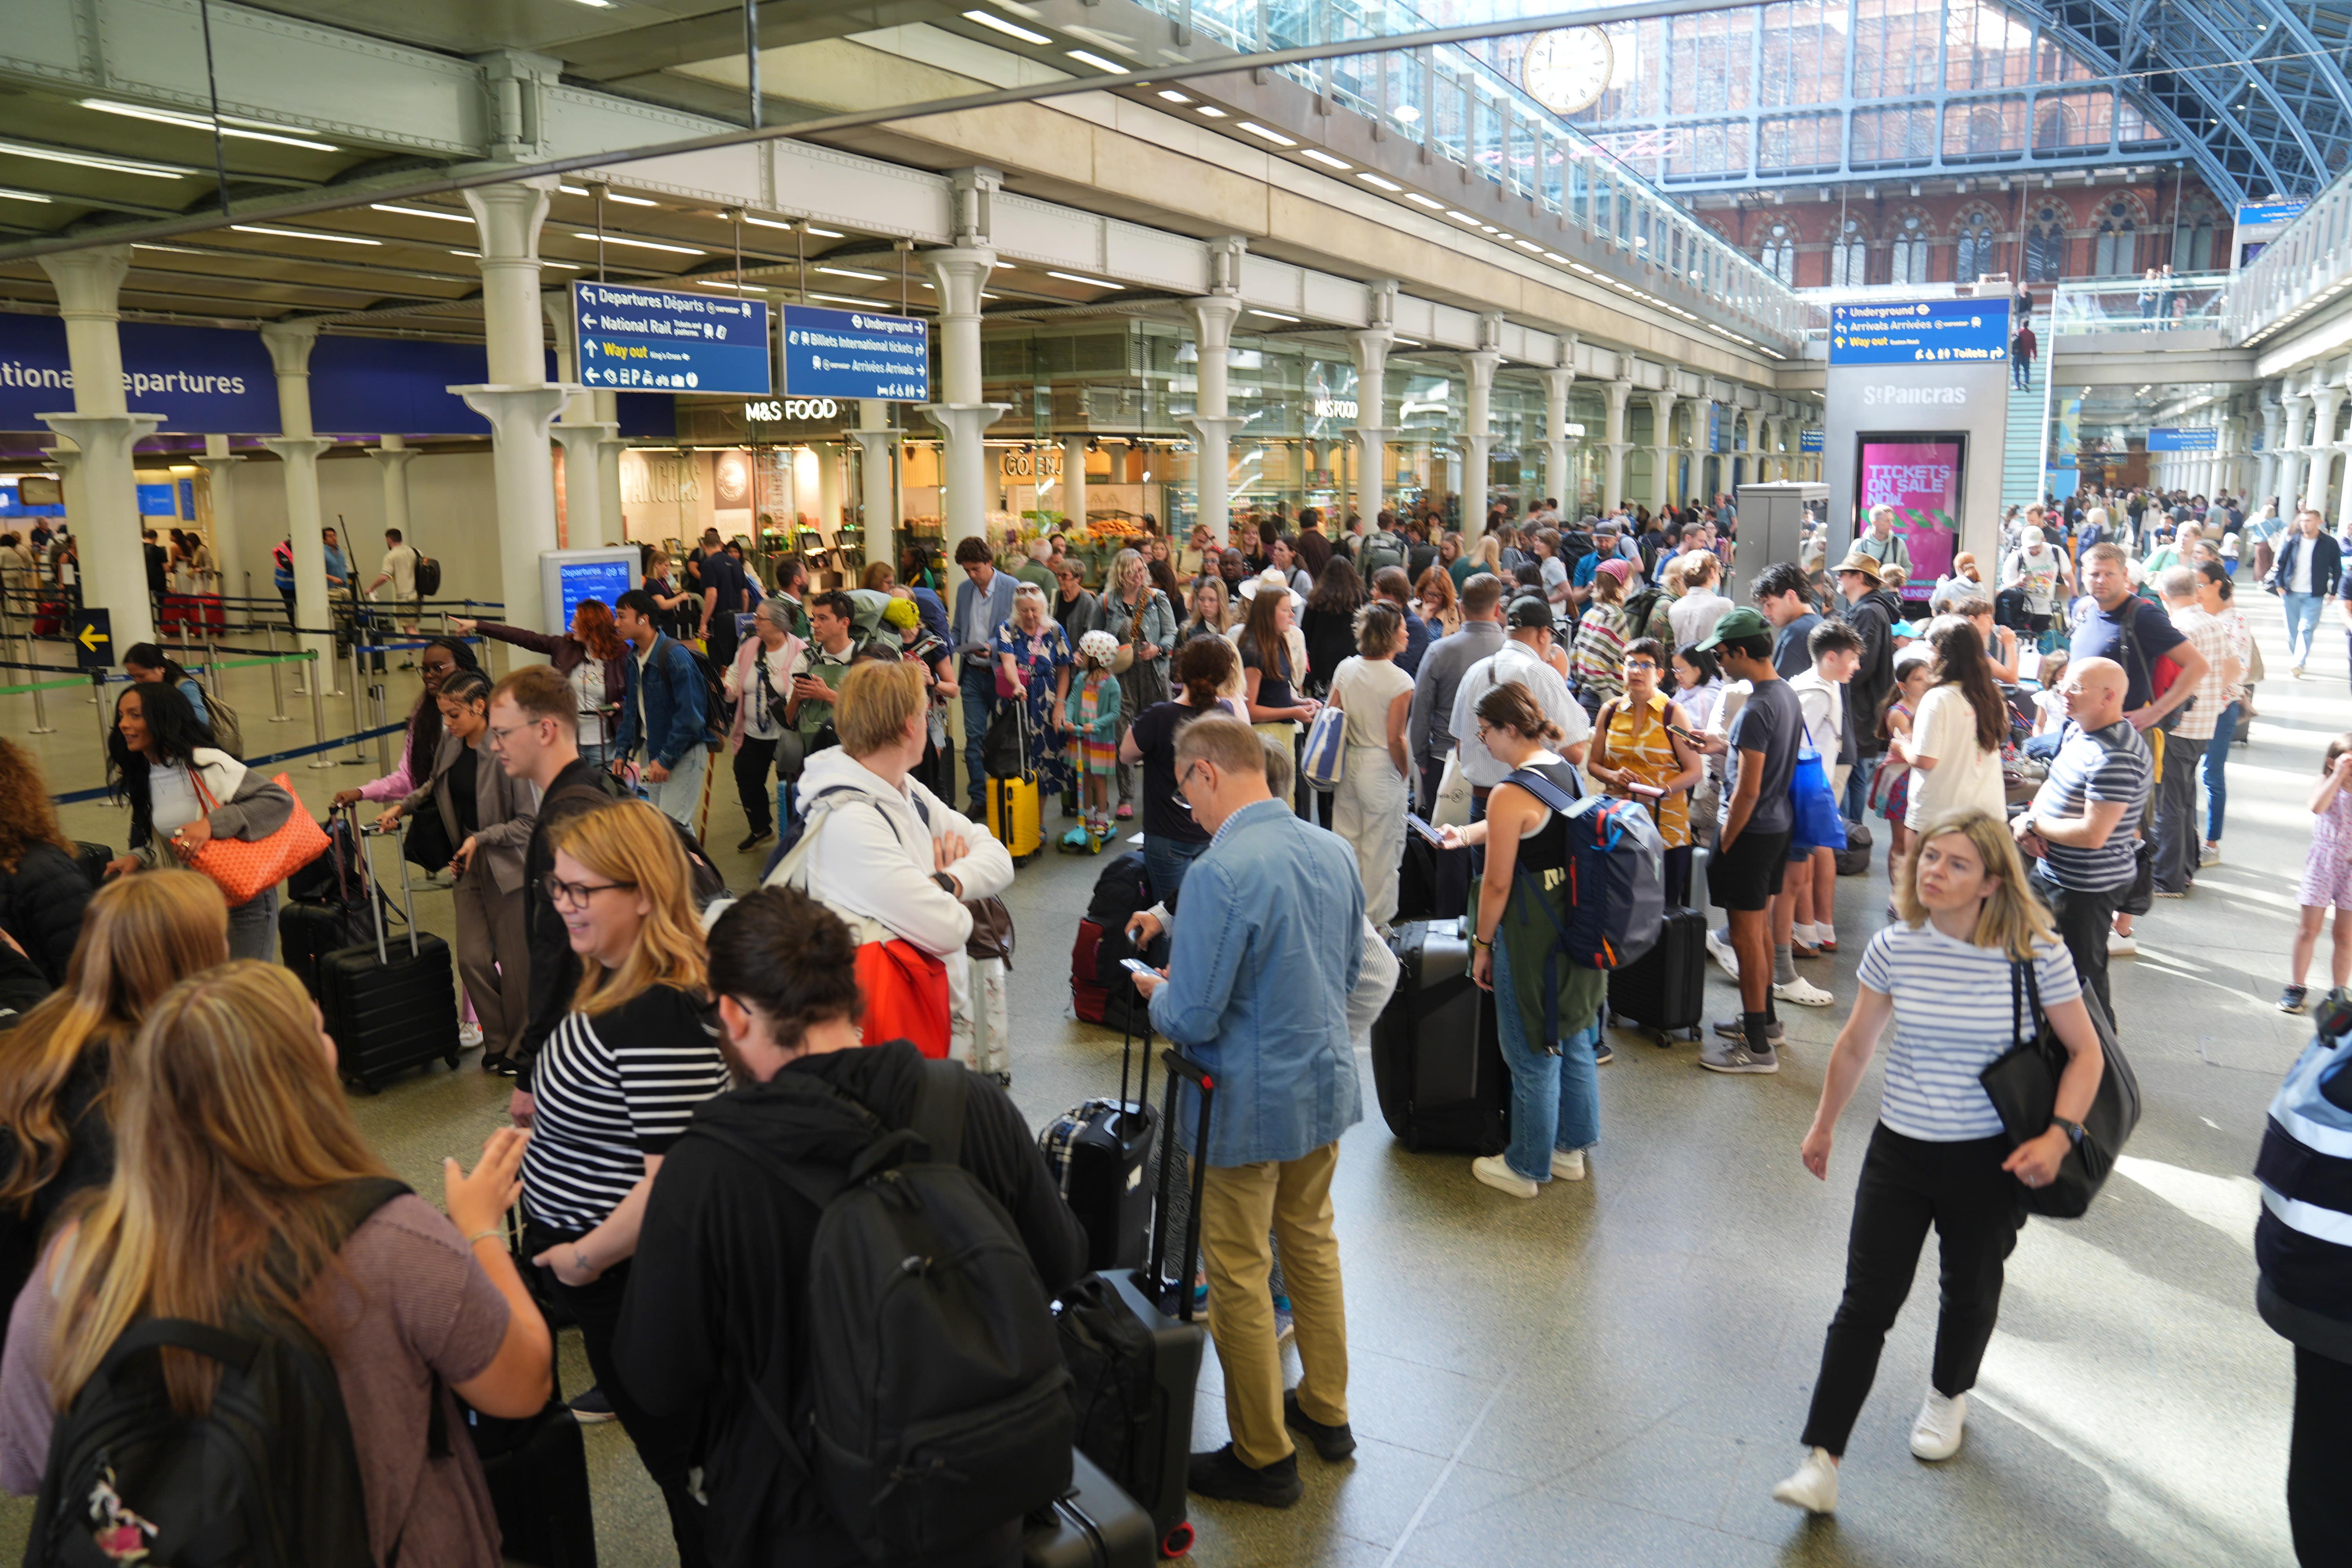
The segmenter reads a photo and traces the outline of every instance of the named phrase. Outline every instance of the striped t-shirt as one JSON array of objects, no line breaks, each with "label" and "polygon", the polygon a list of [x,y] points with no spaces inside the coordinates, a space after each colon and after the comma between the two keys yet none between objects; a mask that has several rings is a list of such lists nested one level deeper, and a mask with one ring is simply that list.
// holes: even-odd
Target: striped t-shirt
[{"label": "striped t-shirt", "polygon": [[2152,753],[2145,737],[2126,719],[2099,731],[2085,731],[2070,720],[2032,806],[2037,816],[2080,818],[2093,803],[2123,804],[2123,817],[2103,846],[2092,849],[2045,841],[2039,874],[2062,888],[2084,892],[2105,892],[2123,889],[2132,881],[2136,871],[2136,829],[2147,801],[2153,772]]},{"label": "striped t-shirt", "polygon": [[[1900,922],[1880,930],[1866,946],[1858,972],[1860,984],[1893,997],[1895,1039],[1886,1059],[1880,1121],[1895,1132],[1925,1142],[1959,1142],[1999,1135],[2004,1131],[2000,1117],[1979,1080],[1980,1072],[2016,1044],[2021,1027],[2031,1027],[2021,1001],[2013,1020],[2009,959],[2004,952],[1950,938],[1929,922],[1916,929]],[[2037,944],[2034,963],[2040,995],[2046,1007],[2082,994],[2068,950],[2055,941]]]},{"label": "striped t-shirt", "polygon": [[645,1156],[664,1154],[681,1133],[697,1107],[726,1088],[727,1075],[709,1007],[673,986],[656,986],[619,1007],[593,1016],[571,1011],[550,1036],[532,1070],[533,1122],[522,1170],[525,1216],[562,1232],[584,1232],[602,1223],[646,1174]]}]

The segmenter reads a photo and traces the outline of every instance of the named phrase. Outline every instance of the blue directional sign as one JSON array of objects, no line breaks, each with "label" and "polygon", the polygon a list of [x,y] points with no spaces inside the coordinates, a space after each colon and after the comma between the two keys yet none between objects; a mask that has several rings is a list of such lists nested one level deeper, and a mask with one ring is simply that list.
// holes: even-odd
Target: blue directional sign
[{"label": "blue directional sign", "polygon": [[2269,203],[2241,204],[2235,210],[2235,225],[2241,228],[2285,224],[2293,220],[2309,205],[2307,200],[2293,199]]},{"label": "blue directional sign", "polygon": [[2006,361],[2009,357],[2009,301],[1998,298],[1848,303],[1832,306],[1830,360],[1832,365],[1874,365]]},{"label": "blue directional sign", "polygon": [[583,280],[572,284],[583,384],[600,389],[767,395],[773,390],[770,362],[768,310],[763,301]]},{"label": "blue directional sign", "polygon": [[2149,452],[2194,452],[2210,453],[2218,451],[2218,429],[2213,427],[2155,427],[2150,430],[2147,448]]},{"label": "blue directional sign", "polygon": [[928,323],[919,318],[867,311],[848,311],[800,305],[782,305],[784,391],[795,397],[823,396],[926,402],[929,397]]},{"label": "blue directional sign", "polygon": [[1801,431],[1799,450],[1802,453],[1817,453],[1822,451],[1824,432],[1820,427],[1808,427]]}]

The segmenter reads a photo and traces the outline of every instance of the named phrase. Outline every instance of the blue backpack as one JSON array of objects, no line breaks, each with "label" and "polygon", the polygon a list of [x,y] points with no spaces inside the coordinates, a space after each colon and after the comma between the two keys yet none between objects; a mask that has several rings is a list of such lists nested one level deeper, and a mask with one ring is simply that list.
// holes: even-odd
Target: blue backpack
[{"label": "blue backpack", "polygon": [[1506,781],[1526,789],[1565,820],[1570,854],[1564,902],[1544,895],[1528,876],[1528,889],[1556,926],[1558,950],[1583,967],[1604,970],[1622,969],[1644,956],[1661,935],[1665,906],[1663,876],[1664,844],[1645,807],[1632,800],[1599,795],[1572,799],[1547,776],[1528,768],[1510,773]]}]

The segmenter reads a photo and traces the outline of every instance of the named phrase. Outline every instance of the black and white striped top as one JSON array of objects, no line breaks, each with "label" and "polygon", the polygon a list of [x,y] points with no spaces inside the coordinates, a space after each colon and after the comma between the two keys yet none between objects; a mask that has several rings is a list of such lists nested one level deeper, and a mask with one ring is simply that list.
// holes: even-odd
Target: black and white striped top
[{"label": "black and white striped top", "polygon": [[534,1120],[522,1170],[525,1216],[559,1231],[584,1232],[602,1223],[645,1175],[645,1156],[664,1154],[683,1131],[697,1106],[726,1088],[727,1071],[718,1046],[716,1017],[707,1004],[673,986],[656,986],[618,1008],[593,1016],[572,1011],[551,1033],[535,1065],[532,1084]]}]

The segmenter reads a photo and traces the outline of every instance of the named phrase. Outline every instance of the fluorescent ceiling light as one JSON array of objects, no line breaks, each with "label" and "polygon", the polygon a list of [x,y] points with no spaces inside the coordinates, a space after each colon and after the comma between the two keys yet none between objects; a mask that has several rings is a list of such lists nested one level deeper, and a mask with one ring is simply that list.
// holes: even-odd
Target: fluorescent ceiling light
[{"label": "fluorescent ceiling light", "polygon": [[584,270],[583,266],[542,258],[541,263],[543,268],[554,268],[568,270]]},{"label": "fluorescent ceiling light", "polygon": [[1351,164],[1321,150],[1309,148],[1302,152],[1302,156],[1328,167],[1343,171],[1352,169]]},{"label": "fluorescent ceiling light", "polygon": [[478,250],[451,247],[449,251],[450,254],[463,258],[479,259],[479,254]]},{"label": "fluorescent ceiling light", "polygon": [[1500,236],[1503,232],[1495,226],[1481,224],[1480,226],[1482,232],[1491,235]]},{"label": "fluorescent ceiling light", "polygon": [[586,187],[567,184],[559,184],[560,192],[566,195],[585,196],[593,194]]},{"label": "fluorescent ceiling light", "polygon": [[1237,128],[1277,145],[1287,148],[1297,145],[1296,139],[1286,134],[1249,121],[1242,121],[1237,123]]},{"label": "fluorescent ceiling light", "polygon": [[1196,107],[1196,111],[1204,117],[1213,119],[1226,118],[1225,111],[1212,105],[1201,104]]},{"label": "fluorescent ceiling light", "polygon": [[1474,216],[1456,209],[1447,208],[1444,216],[1475,226],[1479,226],[1479,220]]},{"label": "fluorescent ceiling light", "polygon": [[1433,210],[1443,209],[1444,203],[1418,192],[1406,192],[1406,200]]},{"label": "fluorescent ceiling light", "polygon": [[143,242],[133,242],[130,248],[138,249],[146,249],[174,254],[199,255],[204,253],[193,248]]},{"label": "fluorescent ceiling light", "polygon": [[1047,276],[1059,279],[1098,289],[1118,289],[1124,287],[1116,282],[1065,271],[1048,269]]},{"label": "fluorescent ceiling light", "polygon": [[53,199],[47,195],[7,188],[0,188],[0,199],[5,199],[43,204],[49,204]]},{"label": "fluorescent ceiling light", "polygon": [[175,180],[184,177],[183,171],[160,164],[90,153],[77,153],[14,141],[0,141],[0,153],[115,173]]},{"label": "fluorescent ceiling light", "polygon": [[1298,323],[1302,318],[1260,308],[1250,307],[1247,313],[1286,322]]},{"label": "fluorescent ceiling light", "polygon": [[[870,310],[877,303],[870,298],[851,297],[813,291],[807,294],[808,300],[834,302]],[[992,296],[982,295],[987,298]]]},{"label": "fluorescent ceiling light", "polygon": [[1053,41],[1048,36],[1020,26],[984,11],[974,9],[963,11],[962,16],[967,19],[1002,34],[1033,45],[1046,45]]},{"label": "fluorescent ceiling light", "polygon": [[605,198],[616,204],[646,207],[654,207],[659,205],[657,202],[650,199],[625,195],[608,190]]},{"label": "fluorescent ceiling light", "polygon": [[823,237],[844,237],[842,232],[818,226],[813,224],[803,224],[804,231],[813,236]]},{"label": "fluorescent ceiling light", "polygon": [[1157,95],[1160,100],[1178,104],[1190,104],[1192,100],[1188,95],[1172,89],[1160,90]]},{"label": "fluorescent ceiling light", "polygon": [[1402,185],[1381,175],[1368,172],[1360,172],[1356,177],[1362,182],[1387,192],[1395,193],[1403,190]]},{"label": "fluorescent ceiling light", "polygon": [[1102,71],[1113,74],[1126,74],[1127,67],[1091,51],[1084,49],[1073,49],[1066,52],[1071,58]]},{"label": "fluorescent ceiling light", "polygon": [[609,8],[612,0],[576,0],[574,2],[592,8]]},{"label": "fluorescent ceiling light", "polygon": [[741,221],[750,226],[788,231],[797,226],[791,221],[760,217],[745,215]]},{"label": "fluorescent ceiling light", "polygon": [[[215,129],[215,121],[209,116],[96,99],[80,99],[80,106],[97,111],[210,132]],[[324,152],[341,151],[335,144],[247,127],[268,124],[223,117],[217,129],[225,138],[256,141]]]},{"label": "fluorescent ceiling light", "polygon": [[428,209],[392,204],[371,204],[371,210],[398,215],[423,217],[471,225],[474,221],[469,214]]},{"label": "fluorescent ceiling light", "polygon": [[286,237],[379,247],[383,242],[374,238],[319,231],[282,227],[264,225],[231,225],[231,228],[236,231],[281,237]]},{"label": "fluorescent ceiling light", "polygon": [[1423,346],[1421,341],[1399,335],[1392,337],[1393,345],[1412,348],[1418,348]]},{"label": "fluorescent ceiling light", "polygon": [[887,275],[855,268],[827,266],[820,266],[813,269],[820,274],[862,280],[887,281]]},{"label": "fluorescent ceiling light", "polygon": [[1565,258],[1549,251],[1543,251],[1544,259],[1564,266],[1573,266]]},{"label": "fluorescent ceiling light", "polygon": [[696,279],[691,280],[703,287],[716,288],[739,291],[758,292],[765,293],[769,291],[766,288],[714,279]]},{"label": "fluorescent ceiling light", "polygon": [[[623,237],[608,234],[602,237],[602,243],[693,256],[701,256],[709,253],[704,249],[678,245]],[[593,232],[574,231],[573,237],[596,243],[600,237]]]},{"label": "fluorescent ceiling light", "polygon": [[1524,238],[1516,238],[1512,242],[1517,246],[1531,252],[1541,253],[1541,246]]}]

